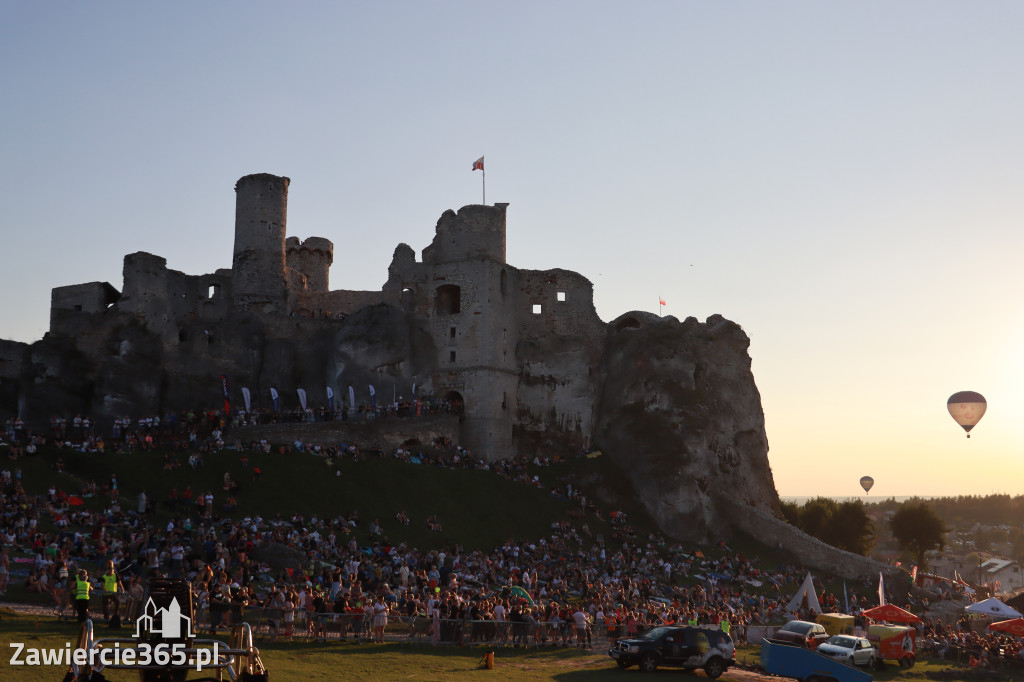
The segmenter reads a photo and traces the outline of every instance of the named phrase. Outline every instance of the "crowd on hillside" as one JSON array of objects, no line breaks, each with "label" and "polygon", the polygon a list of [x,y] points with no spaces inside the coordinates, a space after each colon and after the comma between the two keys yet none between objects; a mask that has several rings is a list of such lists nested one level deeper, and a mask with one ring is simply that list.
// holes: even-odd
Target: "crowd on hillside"
[{"label": "crowd on hillside", "polygon": [[[53,487],[32,495],[21,486],[20,469],[0,471],[0,593],[15,575],[29,590],[60,597],[80,567],[95,575],[110,564],[122,575],[126,591],[141,597],[152,577],[181,577],[193,582],[206,623],[230,619],[239,609],[261,607],[279,615],[274,624],[287,634],[301,622],[322,636],[326,623],[344,623],[342,633],[380,638],[389,617],[430,623],[430,636],[442,642],[454,637],[535,644],[589,645],[595,632],[611,637],[632,634],[653,623],[715,623],[741,637],[749,626],[781,624],[800,614],[787,611],[787,603],[807,571],[798,565],[771,567],[721,544],[709,557],[695,547],[669,543],[660,535],[639,536],[621,512],[600,509],[580,488],[571,484],[550,488],[550,493],[571,502],[568,517],[553,523],[547,536],[533,541],[510,539],[497,548],[468,550],[444,538],[441,521],[433,516],[423,521],[440,534],[437,548],[418,548],[388,541],[387,526],[411,523],[404,509],[382,522],[375,518],[364,526],[357,511],[331,518],[290,516],[236,518],[230,513],[236,484],[227,473],[218,499],[212,491],[174,490],[164,503],[172,516],[166,524],[155,524],[154,503],[144,491],[127,499],[116,480],[85,483],[77,495],[102,499],[103,511],[90,511],[72,504],[74,496]],[[281,447],[259,441],[232,445],[241,461],[251,452],[301,453],[320,458],[332,471],[342,459],[355,464],[369,457],[390,457],[418,465],[486,470],[521,484],[545,488],[538,471],[551,462],[540,458],[489,462],[449,443],[436,441],[430,455],[405,449],[366,452],[352,445],[295,442]],[[190,448],[189,466],[203,466],[202,455],[225,441],[221,420],[188,412],[184,418],[122,423],[114,444],[165,432],[171,422]],[[57,419],[52,437],[59,443],[97,437],[83,424],[67,427]],[[607,539],[590,529],[591,519],[608,519],[615,537]],[[840,610],[840,596],[823,593],[825,610]],[[272,569],[269,557],[291,557],[288,570]],[[851,594],[854,613],[867,606],[867,596]],[[9,435],[24,442],[33,440],[15,427]],[[453,632],[451,623],[476,623]],[[936,641],[950,634],[937,628]],[[39,446],[47,436],[34,436]]]},{"label": "crowd on hillside", "polygon": [[1024,645],[1021,640],[1005,633],[995,632],[978,633],[971,626],[971,619],[966,615],[962,615],[953,623],[944,623],[941,619],[933,620],[925,616],[920,629],[919,646],[932,651],[942,659],[951,660],[958,660],[972,666],[983,667],[992,667],[1008,661],[1024,662]]}]

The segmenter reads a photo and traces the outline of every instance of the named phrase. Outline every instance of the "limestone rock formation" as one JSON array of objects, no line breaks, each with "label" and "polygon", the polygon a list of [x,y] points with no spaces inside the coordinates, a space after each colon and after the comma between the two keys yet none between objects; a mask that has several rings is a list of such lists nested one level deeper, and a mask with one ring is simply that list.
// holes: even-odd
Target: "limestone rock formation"
[{"label": "limestone rock formation", "polygon": [[738,499],[754,507],[774,512],[779,508],[767,456],[768,447],[760,398],[750,367],[747,336],[738,325],[716,315],[703,324],[691,317],[681,323],[675,318],[633,312],[612,321],[601,369],[604,377],[600,398],[595,438],[622,467],[647,510],[663,529],[675,536],[701,540],[723,535],[724,523],[716,504],[720,498]]}]

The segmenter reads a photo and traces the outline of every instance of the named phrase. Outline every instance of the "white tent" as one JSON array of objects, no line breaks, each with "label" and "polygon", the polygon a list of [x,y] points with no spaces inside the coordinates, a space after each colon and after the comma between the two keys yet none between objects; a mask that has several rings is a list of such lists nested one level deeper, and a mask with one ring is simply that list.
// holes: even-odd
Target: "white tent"
[{"label": "white tent", "polygon": [[821,613],[822,610],[814,589],[812,576],[809,571],[806,577],[798,591],[787,605],[787,611],[790,612],[808,608],[812,609],[816,613]]},{"label": "white tent", "polygon": [[971,604],[965,607],[965,611],[973,614],[990,616],[994,618],[1005,619],[1009,619],[1022,617],[1021,613],[1005,604],[995,597],[992,597],[983,601]]}]

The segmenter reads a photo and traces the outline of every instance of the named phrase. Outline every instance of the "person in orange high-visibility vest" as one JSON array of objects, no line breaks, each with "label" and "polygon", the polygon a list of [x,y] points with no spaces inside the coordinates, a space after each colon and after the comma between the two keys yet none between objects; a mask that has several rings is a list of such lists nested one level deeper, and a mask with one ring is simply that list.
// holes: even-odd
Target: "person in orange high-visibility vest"
[{"label": "person in orange high-visibility vest", "polygon": [[615,639],[617,622],[616,618],[614,613],[611,612],[607,614],[605,620],[607,628],[607,636],[609,640]]}]

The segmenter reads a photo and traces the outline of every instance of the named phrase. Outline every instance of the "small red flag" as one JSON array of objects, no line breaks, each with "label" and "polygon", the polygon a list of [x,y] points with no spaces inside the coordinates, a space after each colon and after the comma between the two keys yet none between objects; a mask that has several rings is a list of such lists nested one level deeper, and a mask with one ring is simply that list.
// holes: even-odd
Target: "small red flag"
[{"label": "small red flag", "polygon": [[478,170],[484,171],[484,158],[483,156],[476,160],[473,164],[472,169],[473,171]]},{"label": "small red flag", "polygon": [[663,306],[667,305],[664,299],[663,298],[659,298],[659,305]]}]

